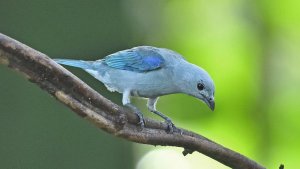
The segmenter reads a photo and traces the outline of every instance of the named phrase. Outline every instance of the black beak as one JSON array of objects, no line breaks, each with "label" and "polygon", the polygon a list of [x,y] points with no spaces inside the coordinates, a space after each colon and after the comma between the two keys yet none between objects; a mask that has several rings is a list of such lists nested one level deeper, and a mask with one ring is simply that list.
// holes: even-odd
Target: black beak
[{"label": "black beak", "polygon": [[210,101],[208,101],[209,105],[209,107],[213,112],[215,108],[215,101],[213,99]]},{"label": "black beak", "polygon": [[203,96],[199,99],[201,100],[205,103],[206,103],[209,108],[213,111],[214,111],[215,107],[215,103],[213,95],[212,97],[206,97],[205,95],[201,95]]},{"label": "black beak", "polygon": [[206,98],[206,103],[213,112],[215,108],[215,103],[214,98],[208,98],[207,100]]}]

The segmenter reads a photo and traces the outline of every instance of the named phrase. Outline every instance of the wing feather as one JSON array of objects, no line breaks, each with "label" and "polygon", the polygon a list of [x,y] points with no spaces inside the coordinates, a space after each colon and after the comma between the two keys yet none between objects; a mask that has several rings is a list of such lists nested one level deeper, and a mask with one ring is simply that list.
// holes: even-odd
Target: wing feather
[{"label": "wing feather", "polygon": [[164,58],[158,53],[156,48],[147,46],[143,46],[139,47],[136,47],[131,49],[125,50],[109,55],[108,56],[104,58],[104,63],[113,68],[137,72],[146,72],[158,69],[162,67],[164,67],[163,66],[165,62]]}]

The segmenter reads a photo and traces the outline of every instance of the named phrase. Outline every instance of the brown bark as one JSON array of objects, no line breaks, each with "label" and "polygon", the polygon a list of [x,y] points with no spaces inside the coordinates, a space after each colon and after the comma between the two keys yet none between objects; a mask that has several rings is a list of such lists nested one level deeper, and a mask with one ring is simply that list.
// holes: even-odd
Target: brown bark
[{"label": "brown bark", "polygon": [[167,125],[150,119],[145,119],[146,123],[145,128],[141,131],[137,124],[138,120],[136,116],[131,112],[105,98],[75,76],[61,66],[56,63],[44,54],[33,49],[15,40],[0,33],[0,63],[5,65],[21,73],[30,81],[34,83],[63,103],[84,119],[87,119],[98,127],[107,132],[130,141],[144,144],[181,147],[184,148],[183,154],[189,154],[195,151],[206,155],[232,168],[239,169],[264,169],[264,167],[244,156],[220,145],[198,134],[182,129],[183,133],[174,133],[172,134],[166,133]]}]

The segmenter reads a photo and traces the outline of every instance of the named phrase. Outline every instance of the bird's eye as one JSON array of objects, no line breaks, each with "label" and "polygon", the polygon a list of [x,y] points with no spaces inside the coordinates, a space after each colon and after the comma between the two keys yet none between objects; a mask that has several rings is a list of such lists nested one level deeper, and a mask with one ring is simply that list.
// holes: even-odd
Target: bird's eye
[{"label": "bird's eye", "polygon": [[198,83],[197,86],[198,90],[200,90],[200,91],[204,89],[204,85],[202,83]]}]

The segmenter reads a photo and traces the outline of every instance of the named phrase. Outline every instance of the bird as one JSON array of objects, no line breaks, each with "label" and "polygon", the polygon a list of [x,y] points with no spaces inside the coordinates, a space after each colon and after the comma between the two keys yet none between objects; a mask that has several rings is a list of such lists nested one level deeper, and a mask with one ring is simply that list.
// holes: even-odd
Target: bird
[{"label": "bird", "polygon": [[215,92],[215,88],[214,83],[210,75],[202,68],[187,61],[181,54],[169,49],[150,46],[138,46],[128,49],[122,50],[106,56],[102,59],[92,61],[68,59],[55,59],[53,60],[59,64],[80,68],[85,71],[104,84],[109,91],[114,92],[118,92],[122,94],[122,104],[133,111],[137,115],[141,129],[144,129],[145,121],[142,113],[136,106],[131,103],[131,96],[139,97],[148,99],[147,106],[148,110],[164,119],[168,126],[167,131],[169,133],[173,133],[174,131],[178,131],[171,119],[156,109],[156,104],[160,96],[178,93],[183,93],[201,100],[203,102],[214,112],[215,106],[215,102],[214,98]]}]

